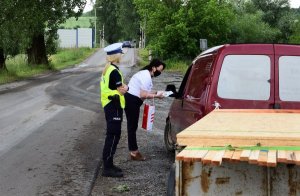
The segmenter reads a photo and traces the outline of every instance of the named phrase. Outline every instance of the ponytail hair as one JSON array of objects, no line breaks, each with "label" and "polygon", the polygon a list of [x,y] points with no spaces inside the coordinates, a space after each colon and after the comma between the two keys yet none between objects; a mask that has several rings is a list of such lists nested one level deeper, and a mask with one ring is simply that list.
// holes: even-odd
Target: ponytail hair
[{"label": "ponytail hair", "polygon": [[106,57],[107,62],[105,67],[103,71],[103,74],[104,76],[108,68],[111,64],[112,63],[119,63],[121,59],[121,54],[119,53],[116,54],[108,55]]},{"label": "ponytail hair", "polygon": [[121,58],[121,53],[115,53],[117,54],[108,55],[106,56],[106,60],[110,63],[115,63],[113,62],[119,63]]},{"label": "ponytail hair", "polygon": [[158,59],[153,59],[150,63],[141,69],[141,70],[145,70],[152,71],[152,67],[160,67],[158,66],[163,65],[163,69],[165,69],[166,65],[166,64]]}]

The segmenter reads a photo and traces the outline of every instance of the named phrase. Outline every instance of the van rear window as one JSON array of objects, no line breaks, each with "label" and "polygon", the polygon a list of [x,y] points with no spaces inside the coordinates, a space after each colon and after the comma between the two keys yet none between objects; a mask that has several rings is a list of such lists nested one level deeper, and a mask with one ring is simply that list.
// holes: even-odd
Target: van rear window
[{"label": "van rear window", "polygon": [[279,58],[279,96],[282,101],[300,101],[300,57],[298,56],[283,56]]},{"label": "van rear window", "polygon": [[271,61],[269,56],[263,55],[227,55],[224,59],[220,73],[218,83],[217,92],[219,97],[228,99],[249,100],[269,100],[270,96],[270,88],[271,66]]}]

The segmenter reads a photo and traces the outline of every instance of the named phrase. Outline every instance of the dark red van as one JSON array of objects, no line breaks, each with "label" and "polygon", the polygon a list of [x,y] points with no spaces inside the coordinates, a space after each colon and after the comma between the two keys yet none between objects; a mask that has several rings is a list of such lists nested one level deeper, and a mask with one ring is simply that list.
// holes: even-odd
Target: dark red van
[{"label": "dark red van", "polygon": [[240,44],[230,45],[228,44],[214,47],[205,51],[195,58],[186,73],[177,93],[174,85],[168,85],[167,90],[171,90],[175,91],[175,99],[170,108],[169,114],[166,120],[165,134],[165,139],[166,149],[173,151],[176,143],[176,134],[203,117],[215,108],[226,109],[300,109],[300,45],[266,44]]}]

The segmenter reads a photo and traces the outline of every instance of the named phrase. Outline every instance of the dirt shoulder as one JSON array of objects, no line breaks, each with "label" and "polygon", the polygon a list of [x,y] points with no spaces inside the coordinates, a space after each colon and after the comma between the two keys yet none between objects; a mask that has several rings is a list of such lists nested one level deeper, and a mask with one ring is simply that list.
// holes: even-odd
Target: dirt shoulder
[{"label": "dirt shoulder", "polygon": [[[102,177],[101,172],[102,166],[95,182],[91,196],[106,195],[124,195],[128,196],[137,195],[166,195],[167,187],[167,179],[171,165],[174,161],[174,154],[170,153],[165,150],[163,135],[164,132],[165,120],[168,114],[169,108],[174,98],[167,98],[160,100],[155,100],[156,111],[153,130],[150,133],[141,128],[143,105],[141,108],[141,112],[139,124],[139,128],[137,132],[137,139],[140,151],[148,160],[141,162],[131,161],[129,158],[129,153],[127,143],[126,117],[124,113],[124,120],[122,126],[122,134],[114,160],[116,165],[123,169],[124,177],[122,178],[116,178]],[[153,82],[155,90],[164,90],[167,84],[175,84],[178,90],[182,78],[182,74],[170,72],[164,72],[161,76],[154,78]],[[138,68],[134,68],[129,77],[138,71]],[[105,137],[105,130],[100,130],[103,137]],[[128,83],[129,78],[125,79]]]}]

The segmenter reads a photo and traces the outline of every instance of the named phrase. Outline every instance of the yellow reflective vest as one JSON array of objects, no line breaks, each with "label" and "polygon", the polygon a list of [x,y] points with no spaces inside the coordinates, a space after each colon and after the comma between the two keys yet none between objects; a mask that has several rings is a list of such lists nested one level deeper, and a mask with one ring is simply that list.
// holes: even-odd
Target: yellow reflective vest
[{"label": "yellow reflective vest", "polygon": [[116,69],[119,73],[121,76],[122,83],[123,83],[123,79],[122,75],[118,69],[112,65],[110,65],[107,69],[105,75],[102,75],[100,83],[101,99],[102,107],[105,107],[111,100],[107,98],[110,96],[117,95],[115,94],[119,95],[120,99],[120,104],[121,108],[125,109],[125,99],[123,95],[118,92],[120,91],[116,90],[112,90],[109,88],[109,84],[110,76],[111,72]]}]

